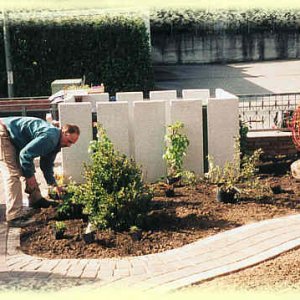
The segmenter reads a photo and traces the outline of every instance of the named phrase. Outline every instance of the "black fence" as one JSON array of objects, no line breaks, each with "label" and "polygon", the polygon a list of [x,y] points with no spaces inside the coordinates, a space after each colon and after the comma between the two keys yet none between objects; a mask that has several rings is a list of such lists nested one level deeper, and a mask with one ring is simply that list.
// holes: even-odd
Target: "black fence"
[{"label": "black fence", "polygon": [[255,131],[278,130],[289,131],[291,124],[291,119],[294,111],[300,103],[300,93],[281,93],[277,94],[269,94],[247,95],[237,95],[239,98],[239,108],[241,120],[245,122],[249,127],[249,131]]}]

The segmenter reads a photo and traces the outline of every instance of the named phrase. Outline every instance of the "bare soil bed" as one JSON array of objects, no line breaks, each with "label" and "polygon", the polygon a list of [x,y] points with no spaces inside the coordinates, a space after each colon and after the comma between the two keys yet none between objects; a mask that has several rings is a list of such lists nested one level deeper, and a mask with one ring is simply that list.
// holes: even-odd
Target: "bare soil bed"
[{"label": "bare soil bed", "polygon": [[282,254],[275,258],[266,261],[257,265],[235,273],[219,277],[209,281],[203,282],[189,288],[190,289],[205,291],[209,292],[214,291],[223,291],[227,290],[230,291],[234,290],[243,291],[259,291],[275,293],[276,292],[295,292],[299,293],[300,289],[300,249],[298,248]]},{"label": "bare soil bed", "polygon": [[108,230],[98,231],[95,242],[89,244],[85,243],[82,236],[86,226],[85,220],[79,219],[65,220],[67,227],[64,238],[60,240],[55,239],[52,227],[55,222],[56,208],[41,209],[35,216],[37,222],[21,230],[21,249],[28,254],[48,258],[106,258],[142,255],[161,252],[170,249],[176,248],[222,231],[231,229],[245,224],[296,213],[300,213],[300,192],[299,183],[288,174],[290,161],[280,162],[276,161],[264,163],[260,167],[261,182],[268,185],[281,187],[278,192],[262,200],[255,200],[255,190],[250,197],[242,199],[235,204],[226,204],[216,201],[216,187],[205,182],[201,182],[192,187],[177,187],[175,197],[165,197],[163,185],[155,185],[155,195],[153,202],[148,224],[143,230],[140,239],[135,239],[127,232],[116,232]]}]

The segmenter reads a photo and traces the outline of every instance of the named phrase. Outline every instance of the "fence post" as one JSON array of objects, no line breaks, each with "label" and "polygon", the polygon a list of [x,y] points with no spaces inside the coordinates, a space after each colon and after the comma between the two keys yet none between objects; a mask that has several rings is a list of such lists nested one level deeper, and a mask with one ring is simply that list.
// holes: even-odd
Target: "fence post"
[{"label": "fence post", "polygon": [[14,97],[13,84],[13,73],[11,59],[10,39],[10,34],[8,24],[8,16],[5,10],[3,8],[3,35],[4,43],[5,55],[6,67],[7,77],[8,97],[10,98]]}]

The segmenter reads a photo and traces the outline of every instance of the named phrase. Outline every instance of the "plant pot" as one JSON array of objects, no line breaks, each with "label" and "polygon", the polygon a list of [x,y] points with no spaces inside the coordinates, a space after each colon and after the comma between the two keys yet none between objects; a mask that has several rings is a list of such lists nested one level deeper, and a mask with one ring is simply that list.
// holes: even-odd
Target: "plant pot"
[{"label": "plant pot", "polygon": [[271,186],[271,189],[274,194],[279,194],[284,192],[281,187],[280,185],[273,185],[275,186]]},{"label": "plant pot", "polygon": [[57,240],[59,240],[64,238],[64,231],[62,230],[58,230],[58,231],[54,229],[54,233],[56,241]]},{"label": "plant pot", "polygon": [[167,188],[165,191],[166,198],[167,197],[174,197],[175,195],[174,188]]},{"label": "plant pot", "polygon": [[220,188],[217,190],[217,194],[216,197],[217,201],[224,203],[236,203],[237,201],[236,194],[237,196],[238,191],[235,189],[234,188],[229,190],[224,190]]},{"label": "plant pot", "polygon": [[167,183],[167,184],[172,185],[178,182],[179,180],[180,182],[181,176],[173,177],[169,176],[168,175],[166,179]]},{"label": "plant pot", "polygon": [[83,235],[83,239],[86,244],[90,244],[94,242],[95,240],[95,235],[97,234],[93,231],[94,232],[84,233]]},{"label": "plant pot", "polygon": [[137,241],[141,240],[142,236],[142,232],[141,230],[137,230],[133,232],[130,232],[130,235],[133,241]]}]

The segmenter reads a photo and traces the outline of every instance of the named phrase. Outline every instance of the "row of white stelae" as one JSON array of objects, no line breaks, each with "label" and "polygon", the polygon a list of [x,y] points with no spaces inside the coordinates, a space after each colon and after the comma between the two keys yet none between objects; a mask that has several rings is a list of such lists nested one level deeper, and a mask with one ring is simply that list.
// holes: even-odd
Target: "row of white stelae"
[{"label": "row of white stelae", "polygon": [[[62,150],[62,167],[64,178],[71,178],[78,183],[83,182],[83,163],[89,161],[88,148],[89,144],[93,137],[92,118],[92,112],[97,113],[97,122],[102,124],[115,147],[121,152],[134,158],[141,167],[145,181],[153,182],[166,175],[166,166],[163,156],[165,144],[166,125],[179,121],[183,122],[185,132],[190,142],[184,162],[184,168],[200,175],[204,173],[203,129],[207,133],[207,153],[213,157],[216,164],[222,166],[228,161],[233,160],[234,150],[234,142],[239,132],[239,122],[238,101],[237,97],[221,89],[216,89],[215,95],[212,99],[208,90],[200,90],[182,90],[182,98],[177,98],[177,91],[151,91],[148,99],[143,99],[143,92],[125,92],[116,94],[116,101],[108,101],[109,97],[107,93],[102,94],[86,95],[82,97],[82,102],[76,102],[74,95],[67,97],[64,102],[59,104],[59,114],[61,124],[71,123],[79,125],[81,132],[80,138],[76,144],[70,148]],[[203,106],[205,105],[207,117],[203,118]],[[207,120],[207,124],[203,124],[203,120]]]}]

